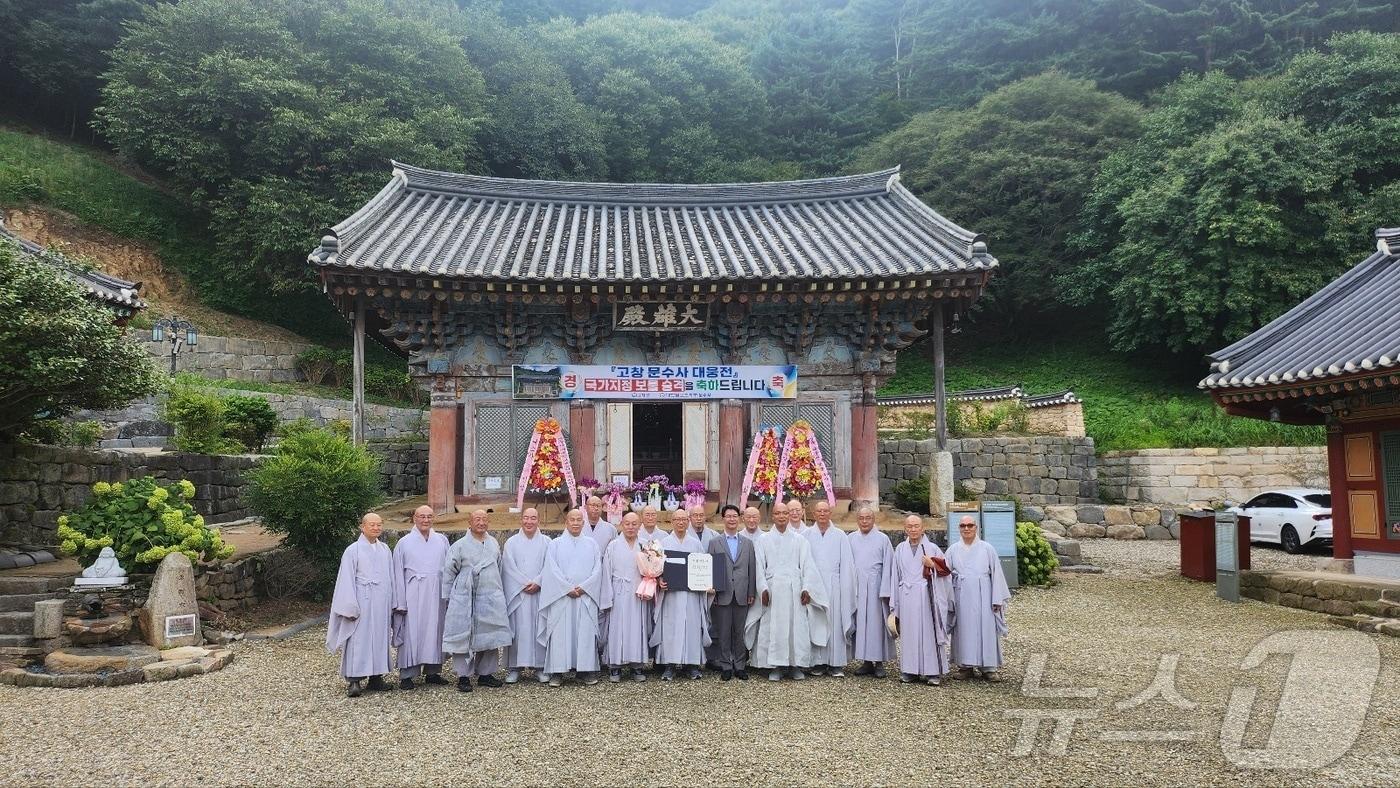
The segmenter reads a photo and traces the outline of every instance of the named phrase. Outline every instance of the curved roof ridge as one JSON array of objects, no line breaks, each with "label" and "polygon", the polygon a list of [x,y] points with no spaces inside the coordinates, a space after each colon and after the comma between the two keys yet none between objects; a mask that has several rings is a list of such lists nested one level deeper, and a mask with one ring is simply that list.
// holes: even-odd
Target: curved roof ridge
[{"label": "curved roof ridge", "polygon": [[393,161],[395,171],[404,175],[406,189],[450,193],[536,202],[581,202],[635,204],[703,204],[732,203],[736,204],[841,199],[885,193],[893,187],[899,167],[862,174],[786,181],[714,183],[631,183],[516,179],[433,170]]}]

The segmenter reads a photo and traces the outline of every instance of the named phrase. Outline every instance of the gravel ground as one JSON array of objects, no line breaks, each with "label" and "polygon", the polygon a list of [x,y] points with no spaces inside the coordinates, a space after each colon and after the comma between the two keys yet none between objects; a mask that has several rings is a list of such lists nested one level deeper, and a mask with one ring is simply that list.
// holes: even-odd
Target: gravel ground
[{"label": "gravel ground", "polygon": [[[1179,543],[1175,541],[1099,539],[1079,539],[1083,561],[1105,568],[1106,574],[1124,577],[1178,577],[1180,569],[1180,556]],[[1330,560],[1330,554],[1312,552],[1290,555],[1278,547],[1254,544],[1250,548],[1251,568],[1263,570],[1321,570]]]},{"label": "gravel ground", "polygon": [[[463,695],[445,687],[344,698],[336,661],[323,650],[323,628],[284,642],[239,643],[237,662],[210,676],[122,688],[77,690],[0,688],[0,785],[363,785],[386,784],[899,785],[948,779],[960,784],[1209,784],[1213,785],[1400,784],[1400,639],[1342,631],[1315,614],[1252,602],[1232,604],[1216,600],[1210,586],[1128,567],[1161,565],[1157,546],[1085,542],[1085,552],[1111,569],[1104,575],[1067,577],[1054,588],[1022,591],[1011,606],[1007,683],[958,682],[936,688],[865,679],[814,678],[801,683],[691,681],[547,688],[532,683]],[[1293,688],[1318,691],[1307,701],[1308,719],[1317,719],[1359,697],[1366,731],[1341,757],[1312,770],[1239,769],[1222,753],[1221,734],[1232,687],[1259,687],[1244,735],[1245,747],[1259,747],[1300,727],[1272,724],[1291,657],[1277,654],[1247,672],[1239,665],[1257,642],[1275,633],[1300,631],[1343,640],[1347,655],[1379,651],[1380,673],[1369,701],[1325,675]],[[1055,754],[1047,722],[1027,756],[1015,755],[1022,716],[1037,710],[1080,714],[1062,754]],[[1160,698],[1137,705],[1127,701],[1150,686],[1163,656],[1177,655],[1176,687],[1193,708],[1181,710]],[[1117,741],[1113,738],[1165,730],[1184,731],[1185,741]],[[1047,697],[1044,688],[1098,688],[1095,696]],[[1303,734],[1309,741],[1344,728],[1335,724]],[[1039,693],[1031,678],[1042,662]],[[1290,754],[1308,746],[1294,742],[1283,749]]]}]

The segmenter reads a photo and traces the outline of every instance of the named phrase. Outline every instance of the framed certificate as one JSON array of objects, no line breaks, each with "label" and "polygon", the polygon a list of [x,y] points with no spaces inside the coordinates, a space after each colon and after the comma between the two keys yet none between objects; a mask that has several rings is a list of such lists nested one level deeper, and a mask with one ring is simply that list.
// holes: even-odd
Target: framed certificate
[{"label": "framed certificate", "polygon": [[687,562],[687,586],[690,591],[705,592],[714,586],[714,568],[713,555],[701,552],[693,552],[688,555]]}]

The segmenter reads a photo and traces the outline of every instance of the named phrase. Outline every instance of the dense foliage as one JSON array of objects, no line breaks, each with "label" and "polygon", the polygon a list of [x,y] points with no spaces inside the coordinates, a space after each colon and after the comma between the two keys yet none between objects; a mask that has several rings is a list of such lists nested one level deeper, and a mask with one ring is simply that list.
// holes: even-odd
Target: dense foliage
[{"label": "dense foliage", "polygon": [[361,516],[382,500],[378,459],[363,447],[353,445],[348,439],[324,429],[310,429],[301,426],[285,432],[274,453],[249,473],[248,501],[253,511],[262,517],[264,527],[271,532],[286,535],[285,541],[309,557],[332,577],[342,551],[355,537]]},{"label": "dense foliage", "polygon": [[1028,522],[1018,522],[1015,535],[1019,583],[1024,586],[1050,584],[1053,579],[1053,574],[1059,565],[1059,560],[1045,535],[1037,524]]},{"label": "dense foliage", "polygon": [[194,485],[186,479],[165,486],[152,477],[147,476],[118,483],[99,482],[92,486],[93,497],[79,511],[59,517],[57,534],[63,554],[76,556],[85,565],[90,563],[104,547],[111,547],[121,565],[129,571],[150,571],[172,552],[183,552],[192,563],[227,558],[234,552],[233,546],[224,543],[217,529],[209,528],[190,503],[196,492]]},{"label": "dense foliage", "polygon": [[83,408],[95,409],[118,406],[157,390],[162,375],[144,349],[127,338],[125,329],[114,324],[115,314],[87,299],[85,293],[46,262],[21,252],[10,242],[0,241],[0,313],[6,317],[0,324],[0,438],[16,435],[37,421],[56,418]]},{"label": "dense foliage", "polygon": [[[717,181],[817,176],[903,164],[905,184],[951,219],[984,234],[1004,266],[973,318],[978,333],[1020,340],[1068,323],[1108,332],[1115,347],[1196,358],[1260,325],[1362,257],[1374,226],[1395,224],[1400,198],[1396,145],[1400,42],[1400,29],[1400,1],[1153,0],[401,0],[0,0],[0,91],[20,98],[28,119],[71,134],[91,115],[103,141],[175,194],[145,197],[151,210],[91,205],[29,165],[0,162],[0,202],[65,202],[143,229],[217,307],[288,323],[327,315],[304,260],[322,228],[345,217],[385,183],[389,161],[513,177],[631,181]],[[323,311],[269,307],[292,291],[311,295]]]}]

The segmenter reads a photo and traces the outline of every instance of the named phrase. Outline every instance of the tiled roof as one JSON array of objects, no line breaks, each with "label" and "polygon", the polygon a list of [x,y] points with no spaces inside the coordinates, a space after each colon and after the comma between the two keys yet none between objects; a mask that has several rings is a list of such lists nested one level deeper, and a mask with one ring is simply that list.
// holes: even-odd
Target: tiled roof
[{"label": "tiled roof", "polygon": [[23,252],[47,262],[67,278],[80,286],[90,297],[115,309],[124,316],[138,310],[146,308],[147,304],[139,296],[140,283],[135,283],[85,267],[61,254],[49,250],[33,242],[13,234],[0,221],[0,239],[15,245]]},{"label": "tiled roof", "polygon": [[[996,401],[1022,398],[1023,392],[1019,386],[976,389],[948,392],[946,397],[950,401]],[[898,395],[877,397],[877,405],[922,405],[935,404],[935,394]]]},{"label": "tiled roof", "polygon": [[1294,384],[1396,367],[1400,362],[1400,228],[1376,230],[1377,248],[1373,254],[1281,316],[1246,337],[1210,355],[1212,372],[1199,383],[1201,388],[1213,390],[1236,390],[1264,386]]},{"label": "tiled roof", "polygon": [[396,163],[389,183],[362,208],[329,231],[307,260],[320,267],[506,282],[670,282],[845,280],[988,271],[998,265],[979,236],[942,217],[899,184],[898,168],[868,174],[799,181],[743,184],[630,184],[532,181],[437,172]]},{"label": "tiled roof", "polygon": [[1026,408],[1034,408],[1081,403],[1083,402],[1070,389],[1054,393],[1026,396],[1023,403]]}]

